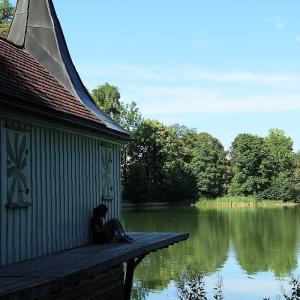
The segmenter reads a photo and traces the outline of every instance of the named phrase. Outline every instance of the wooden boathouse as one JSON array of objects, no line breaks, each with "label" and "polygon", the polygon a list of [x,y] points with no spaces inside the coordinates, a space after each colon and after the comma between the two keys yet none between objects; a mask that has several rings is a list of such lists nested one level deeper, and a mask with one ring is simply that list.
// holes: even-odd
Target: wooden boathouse
[{"label": "wooden boathouse", "polygon": [[0,299],[130,299],[130,293],[134,268],[147,254],[187,238],[188,234],[156,233],[133,233],[136,240],[133,244],[118,244],[90,245],[90,220],[93,208],[100,203],[105,203],[109,208],[109,218],[119,218],[121,214],[121,149],[130,139],[129,133],[115,123],[97,107],[83,84],[70,56],[62,30],[53,5],[52,0],[18,0],[15,15],[7,39],[0,38],[0,171],[1,175],[0,190]]}]

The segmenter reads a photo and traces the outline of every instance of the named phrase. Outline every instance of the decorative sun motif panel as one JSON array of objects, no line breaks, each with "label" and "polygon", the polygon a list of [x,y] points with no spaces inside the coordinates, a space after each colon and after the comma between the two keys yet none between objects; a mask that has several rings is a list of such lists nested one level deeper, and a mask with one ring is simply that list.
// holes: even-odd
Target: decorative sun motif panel
[{"label": "decorative sun motif panel", "polygon": [[101,162],[102,168],[101,166],[102,173],[101,171],[102,185],[102,199],[105,200],[109,200],[113,199],[113,179],[112,170],[113,162],[112,153],[112,149],[107,147],[102,147],[101,154]]},{"label": "decorative sun motif panel", "polygon": [[28,202],[29,188],[29,180],[28,176],[29,172],[29,152],[28,148],[29,144],[29,132],[26,128],[17,126],[7,125],[6,128],[6,141],[7,163],[7,204],[18,204],[21,206]]}]

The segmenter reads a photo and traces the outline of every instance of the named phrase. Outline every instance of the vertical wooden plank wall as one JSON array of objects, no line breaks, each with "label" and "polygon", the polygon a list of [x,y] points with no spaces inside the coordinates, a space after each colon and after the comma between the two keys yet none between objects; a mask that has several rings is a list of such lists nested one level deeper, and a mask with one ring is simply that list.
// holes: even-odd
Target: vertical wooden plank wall
[{"label": "vertical wooden plank wall", "polygon": [[7,174],[6,165],[7,157],[5,145],[5,129],[3,125],[4,121],[0,119],[0,143],[1,155],[0,166],[1,174],[0,193],[1,197],[0,216],[0,246],[1,266],[75,247],[90,243],[90,218],[94,207],[102,202],[101,171],[101,147],[111,147],[113,151],[113,200],[109,200],[105,203],[109,208],[109,217],[120,217],[121,207],[120,175],[121,145],[116,143],[106,142],[101,139],[60,130],[30,125],[30,140],[29,147],[30,157],[29,200],[32,204],[29,208],[11,209],[6,209],[7,195]]}]

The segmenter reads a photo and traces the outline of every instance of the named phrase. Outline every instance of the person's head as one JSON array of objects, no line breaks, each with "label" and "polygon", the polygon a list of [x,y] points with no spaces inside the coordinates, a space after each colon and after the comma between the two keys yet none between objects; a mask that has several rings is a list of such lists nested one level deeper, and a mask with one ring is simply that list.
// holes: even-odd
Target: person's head
[{"label": "person's head", "polygon": [[94,207],[93,213],[95,217],[103,217],[103,219],[106,215],[108,210],[108,207],[106,206],[107,205],[102,204],[98,205],[95,209]]}]

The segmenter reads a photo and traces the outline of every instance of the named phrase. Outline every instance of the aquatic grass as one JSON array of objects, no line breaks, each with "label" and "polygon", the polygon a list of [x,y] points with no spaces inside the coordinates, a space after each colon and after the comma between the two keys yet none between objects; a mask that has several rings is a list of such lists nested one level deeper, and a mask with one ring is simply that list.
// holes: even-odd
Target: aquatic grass
[{"label": "aquatic grass", "polygon": [[214,199],[209,199],[205,198],[199,199],[199,200],[195,205],[195,206],[200,208],[211,207],[274,207],[291,206],[295,206],[296,204],[292,202],[286,202],[279,200],[261,200],[254,197],[234,196],[224,196],[226,197],[221,197]]}]

